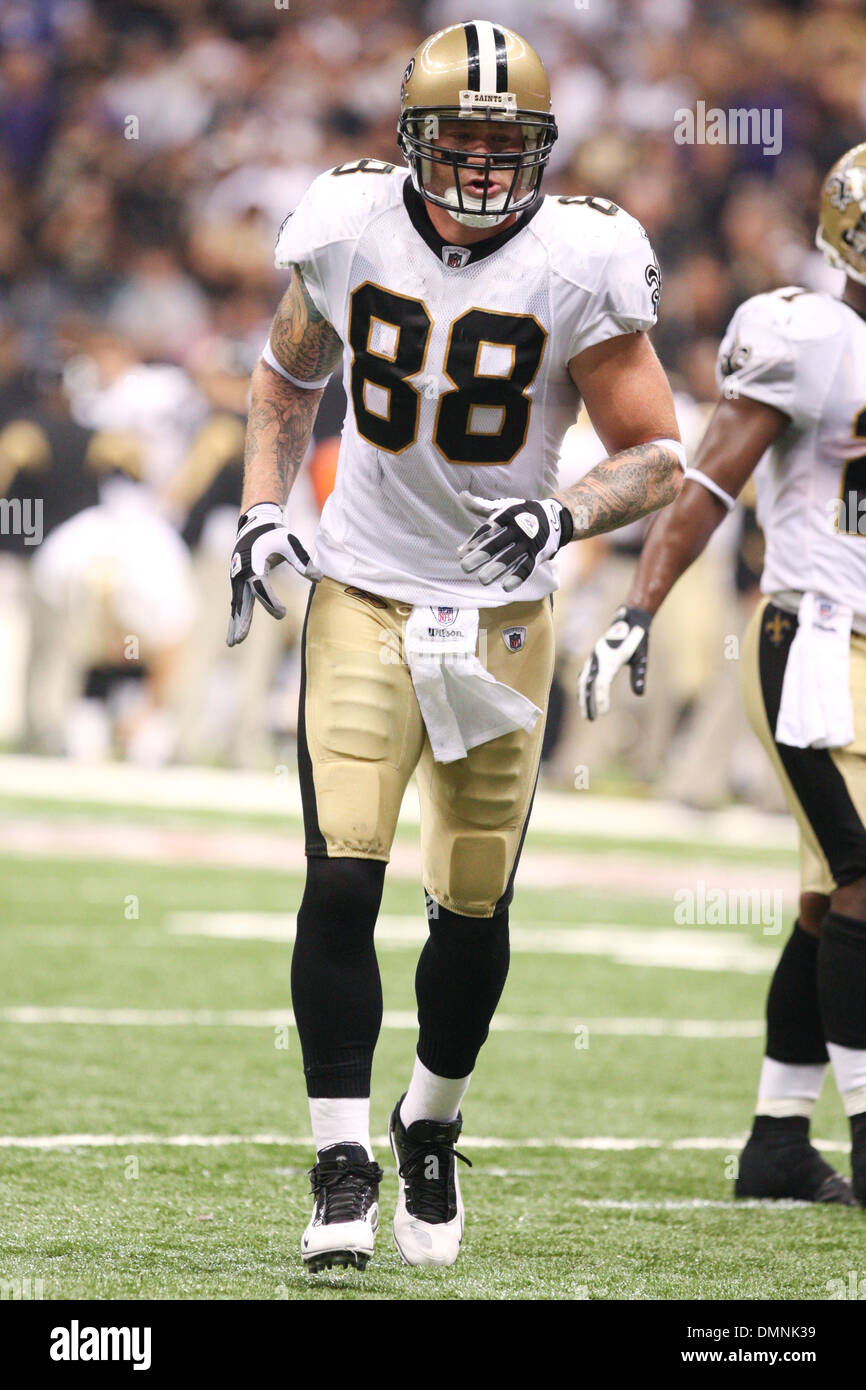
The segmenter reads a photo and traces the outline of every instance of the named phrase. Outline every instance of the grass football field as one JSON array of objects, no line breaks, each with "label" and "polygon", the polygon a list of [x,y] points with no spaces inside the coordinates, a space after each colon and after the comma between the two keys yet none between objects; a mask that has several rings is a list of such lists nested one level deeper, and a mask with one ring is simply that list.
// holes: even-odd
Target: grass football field
[{"label": "grass football field", "polygon": [[[372,1113],[384,1178],[377,1254],[367,1271],[306,1277],[297,1249],[310,1209],[306,1171],[313,1160],[298,1044],[288,1013],[291,930],[303,885],[296,811],[265,817],[231,807],[228,773],[223,802],[188,805],[23,793],[17,783],[0,800],[0,924],[2,928],[0,1188],[3,1216],[0,1287],[50,1299],[826,1299],[864,1265],[862,1210],[732,1202],[732,1174],[750,1120],[762,1047],[762,1012],[768,977],[792,919],[795,857],[778,836],[716,839],[707,819],[637,834],[627,815],[620,834],[591,816],[575,826],[574,798],[543,797],[539,829],[528,837],[515,903],[513,966],[495,1025],[464,1103],[466,1234],[459,1263],[448,1271],[403,1268],[389,1233],[397,1183],[384,1136],[388,1114],[408,1079],[414,1047],[414,966],[424,929],[421,891],[413,875],[416,830],[402,829],[386,887],[379,937],[386,1015],[375,1062]],[[777,935],[760,922],[680,922],[674,905],[700,882],[738,891],[758,883],[785,894],[785,926]],[[830,1077],[812,1128],[832,1160],[847,1172],[846,1124]]]}]

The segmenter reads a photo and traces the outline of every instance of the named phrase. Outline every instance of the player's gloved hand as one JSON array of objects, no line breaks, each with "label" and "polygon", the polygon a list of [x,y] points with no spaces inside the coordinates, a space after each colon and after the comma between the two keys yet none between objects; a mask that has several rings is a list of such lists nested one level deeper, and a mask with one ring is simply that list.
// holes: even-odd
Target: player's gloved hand
[{"label": "player's gloved hand", "polygon": [[582,715],[589,720],[608,713],[610,706],[610,687],[617,673],[627,664],[631,669],[630,682],[635,695],[643,695],[645,687],[649,629],[652,615],[645,610],[622,605],[617,610],[612,624],[595,645],[580,674],[578,689],[579,704]]},{"label": "player's gloved hand", "polygon": [[482,522],[468,539],[458,547],[462,570],[474,575],[485,585],[501,579],[503,590],[512,591],[529,578],[539,564],[553,556],[562,546],[572,539],[574,528],[571,512],[554,498],[538,501],[509,498],[487,501],[465,491],[459,496],[469,512]]},{"label": "player's gloved hand", "polygon": [[257,504],[241,515],[230,566],[231,590],[231,612],[226,641],[230,647],[243,641],[249,632],[255,597],[259,600],[268,613],[278,619],[284,617],[286,610],[267,582],[268,571],[276,565],[288,561],[299,574],[314,582],[322,579],[322,574],[297,538],[290,534],[284,524],[282,508],[276,503],[266,502]]}]

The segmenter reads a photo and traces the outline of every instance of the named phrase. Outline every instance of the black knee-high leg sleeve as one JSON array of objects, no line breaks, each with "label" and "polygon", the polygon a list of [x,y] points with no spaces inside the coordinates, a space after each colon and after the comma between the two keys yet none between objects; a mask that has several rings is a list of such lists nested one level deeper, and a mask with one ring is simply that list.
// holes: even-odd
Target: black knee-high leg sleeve
[{"label": "black knee-high leg sleeve", "polygon": [[818,979],[821,1011],[827,1041],[852,1049],[866,1049],[866,922],[831,911],[826,916],[822,925],[818,958]]},{"label": "black knee-high leg sleeve", "polygon": [[482,919],[459,915],[428,901],[429,936],[419,959],[415,981],[419,1023],[418,1057],[429,1070],[442,1077],[458,1078],[470,1075],[486,1037],[509,971],[508,908],[503,909],[491,918]]},{"label": "black knee-high leg sleeve", "polygon": [[769,989],[766,1010],[767,1034],[766,1055],[780,1062],[798,1065],[820,1064],[828,1061],[818,995],[818,964],[819,938],[804,931],[797,922],[779,959]]},{"label": "black knee-high leg sleeve", "polygon": [[306,886],[298,916],[291,970],[292,1004],[302,1050],[308,1095],[312,1097],[368,1097],[373,1054],[382,1021],[382,990],[374,943],[374,930],[382,895],[386,864],[373,860],[308,858]]}]

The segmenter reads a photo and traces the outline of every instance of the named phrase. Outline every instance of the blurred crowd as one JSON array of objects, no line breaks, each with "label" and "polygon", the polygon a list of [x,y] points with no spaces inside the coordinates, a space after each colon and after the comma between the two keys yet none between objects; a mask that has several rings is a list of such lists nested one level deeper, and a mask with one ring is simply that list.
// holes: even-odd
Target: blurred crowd
[{"label": "blurred crowd", "polygon": [[[407,58],[427,32],[469,16],[458,0],[240,0],[0,0],[0,665],[0,744],[83,757],[126,756],[154,764],[180,758],[273,764],[275,743],[293,736],[303,586],[286,579],[287,623],[258,620],[242,649],[226,652],[227,564],[238,511],[247,384],[285,280],[271,261],[276,230],[317,172],[363,154],[402,163],[394,138],[400,80]],[[689,0],[473,0],[472,13],[514,27],[535,44],[548,66],[559,133],[544,189],[601,194],[625,206],[646,227],[663,269],[661,317],[653,339],[677,392],[684,433],[694,443],[716,391],[712,375],[717,345],[732,310],[748,295],[786,283],[833,289],[838,282],[812,246],[817,198],[823,172],[866,132],[866,12],[860,0],[776,4]],[[588,764],[598,777],[623,774],[708,805],[735,795],[769,796],[738,722],[733,647],[754,594],[761,544],[747,506],[727,523],[710,554],[681,584],[655,629],[649,693],[644,705],[625,697],[619,715],[589,731],[575,728],[573,688],[581,659],[623,595],[642,531],[633,529],[569,554],[559,612],[561,662],[547,749],[548,777],[568,784]],[[763,108],[782,112],[782,150],[774,156],[757,144],[677,144],[675,114],[702,101],[708,108]],[[345,402],[335,377],[322,405],[310,458],[290,502],[291,525],[309,543],[330,481]],[[584,421],[565,441],[565,476],[589,467],[602,452]],[[35,497],[41,502],[29,535],[20,520]],[[709,750],[715,771],[695,777]]]}]

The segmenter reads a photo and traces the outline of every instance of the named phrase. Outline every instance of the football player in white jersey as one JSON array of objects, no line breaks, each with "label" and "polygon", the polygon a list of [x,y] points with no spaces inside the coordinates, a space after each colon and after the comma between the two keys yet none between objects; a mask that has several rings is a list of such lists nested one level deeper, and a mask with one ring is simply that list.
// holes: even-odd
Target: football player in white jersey
[{"label": "football player in white jersey", "polygon": [[[770,755],[800,829],[801,891],[799,916],[774,973],[767,1002],[767,1038],[753,1129],[740,1160],[736,1195],[866,1205],[866,143],[849,151],[831,168],[823,187],[817,243],[846,278],[840,298],[791,286],[747,300],[736,312],[719,350],[718,379],[722,395],[676,503],[650,529],[628,597],[583,669],[580,685],[581,710],[591,719],[608,711],[611,680],[627,664],[637,693],[644,689],[650,620],[675,582],[699,554],[753,471],[766,552],[761,588],[764,595],[744,642],[742,681],[749,720]],[[833,1171],[808,1140],[809,1122],[830,1060],[851,1125],[853,1185]]]},{"label": "football player in white jersey", "polygon": [[[411,1265],[451,1265],[461,1244],[463,1207],[456,1167],[461,1102],[504,984],[508,965],[508,907],[535,783],[553,662],[551,558],[562,543],[624,524],[672,500],[681,484],[683,458],[669,386],[645,334],[655,320],[660,284],[658,265],[641,226],[603,198],[541,198],[539,183],[556,135],[546,74],[537,54],[512,31],[478,20],[452,26],[425,41],[405,69],[398,134],[410,171],[365,158],[320,175],[280,231],[275,260],[293,274],[251,385],[243,506],[232,564],[230,645],[245,638],[255,598],[280,617],[266,574],[271,564],[285,559],[314,582],[303,638],[304,677],[299,714],[299,766],[306,825],[307,875],[292,963],[292,1000],[301,1043],[317,1159],[311,1174],[316,1206],[300,1246],[308,1269],[366,1264],[373,1250],[381,1173],[369,1142],[370,1073],[383,1007],[373,933],[401,800],[412,772],[417,773],[429,935],[415,973],[420,1033],[413,1071],[389,1121],[400,1186],[393,1232],[402,1258]],[[284,524],[283,507],[305,451],[323,386],[342,353],[347,402],[336,485],[322,512],[314,564]],[[559,446],[581,397],[609,454],[568,496],[554,496]]]}]

